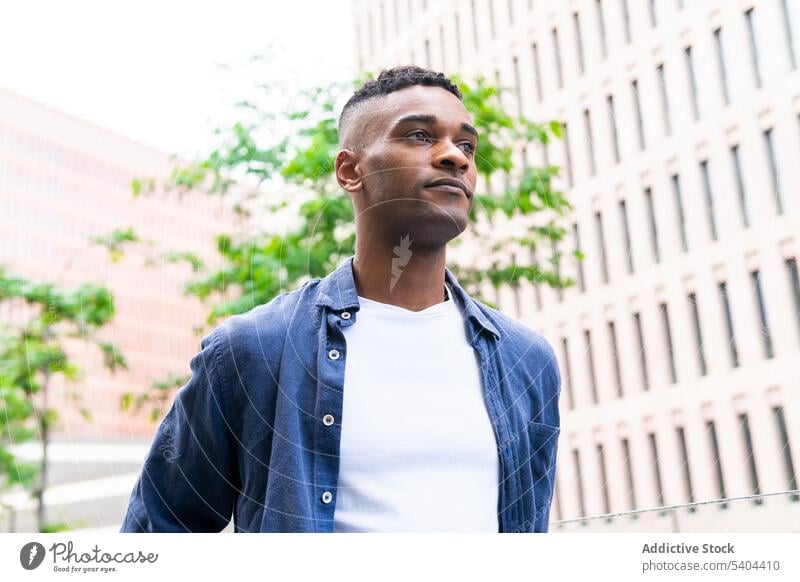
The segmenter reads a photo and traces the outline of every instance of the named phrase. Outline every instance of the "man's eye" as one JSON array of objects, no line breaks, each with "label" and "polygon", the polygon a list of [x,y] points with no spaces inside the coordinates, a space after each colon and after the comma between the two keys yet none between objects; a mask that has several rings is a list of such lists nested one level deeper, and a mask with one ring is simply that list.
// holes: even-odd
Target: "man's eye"
[{"label": "man's eye", "polygon": [[476,147],[470,142],[465,142],[461,144],[460,144],[464,150],[465,151],[471,154],[475,154]]},{"label": "man's eye", "polygon": [[433,141],[433,138],[432,138],[425,132],[421,130],[417,130],[407,135],[407,137],[410,137],[416,139]]}]

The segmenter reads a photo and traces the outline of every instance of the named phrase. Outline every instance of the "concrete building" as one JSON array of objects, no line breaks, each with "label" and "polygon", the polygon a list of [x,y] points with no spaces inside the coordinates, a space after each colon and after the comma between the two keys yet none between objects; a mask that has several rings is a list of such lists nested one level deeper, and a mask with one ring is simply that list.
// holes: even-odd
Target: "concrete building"
[{"label": "concrete building", "polygon": [[[180,203],[175,195],[132,198],[131,180],[144,177],[165,178],[173,166],[168,155],[11,93],[0,90],[0,262],[9,273],[38,281],[53,281],[63,290],[73,290],[80,284],[89,282],[109,288],[115,297],[116,317],[99,335],[119,347],[131,370],[111,376],[104,367],[99,349],[76,340],[63,343],[85,375],[74,387],[55,380],[51,402],[61,416],[50,458],[49,519],[70,522],[73,527],[118,526],[155,426],[146,413],[134,415],[120,411],[120,396],[127,391],[140,392],[169,375],[189,375],[189,359],[198,352],[208,310],[198,301],[183,295],[183,286],[192,276],[189,266],[165,263],[160,257],[163,251],[194,251],[213,269],[220,264],[212,237],[233,223],[232,213],[215,200],[199,194],[187,194]],[[111,263],[106,249],[89,243],[89,238],[130,227],[142,238],[157,241],[153,248],[136,246],[119,262]],[[1,500],[17,510],[9,521],[0,511],[1,529],[32,530],[32,505],[24,493]],[[0,308],[0,322],[7,323],[24,320],[24,305],[4,302]],[[94,419],[85,421],[67,396],[68,389],[79,393]],[[35,460],[42,454],[28,444],[20,449],[21,458]],[[156,261],[152,267],[145,265],[148,257]]]},{"label": "concrete building", "polygon": [[[762,495],[798,489],[800,455],[800,111],[800,5],[793,0],[410,0],[354,1],[356,60],[361,71],[412,63],[470,78],[478,73],[510,89],[507,105],[537,121],[560,120],[566,124],[566,138],[545,148],[527,148],[528,163],[563,165],[559,186],[567,191],[574,208],[567,222],[571,235],[567,247],[584,251],[585,261],[564,266],[577,285],[561,293],[525,285],[518,300],[508,288],[498,292],[499,307],[544,334],[557,351],[562,372],[562,427],[551,529],[557,531],[800,531],[800,495]],[[735,500],[662,510],[658,508],[743,497]]]}]

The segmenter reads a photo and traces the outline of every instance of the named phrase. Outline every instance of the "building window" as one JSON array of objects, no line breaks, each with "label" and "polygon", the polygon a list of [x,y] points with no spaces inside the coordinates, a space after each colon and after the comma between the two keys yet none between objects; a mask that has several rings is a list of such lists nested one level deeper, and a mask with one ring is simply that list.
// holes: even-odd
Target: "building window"
[{"label": "building window", "polygon": [[688,242],[686,230],[686,223],[680,183],[680,179],[678,174],[673,174],[671,178],[676,209],[676,215],[678,223],[678,229],[680,234],[682,249],[684,252],[688,251]]},{"label": "building window", "polygon": [[634,267],[632,255],[632,250],[629,225],[627,209],[625,200],[620,200],[619,205],[620,221],[622,228],[623,241],[626,257],[627,272],[630,274],[634,272]]},{"label": "building window", "polygon": [[671,383],[677,383],[677,376],[674,349],[668,311],[667,303],[661,303],[659,307],[661,313],[664,339],[668,359]]},{"label": "building window", "polygon": [[598,397],[596,375],[594,363],[593,352],[591,337],[591,333],[588,329],[584,331],[584,336],[586,348],[587,360],[587,366],[590,378],[590,385],[592,393],[592,397],[595,404],[599,401]]},{"label": "building window", "polygon": [[519,285],[519,280],[515,280],[517,281],[512,282],[510,286],[513,294],[514,304],[516,314],[518,318],[523,318],[523,312],[521,292]]},{"label": "building window", "polygon": [[523,115],[523,102],[521,84],[521,79],[518,59],[515,55],[512,59],[513,72],[515,81],[515,92],[517,103],[517,107],[519,115]]},{"label": "building window", "polygon": [[394,29],[395,35],[399,34],[400,27],[399,8],[399,0],[393,0],[393,11]]},{"label": "building window", "polygon": [[718,286],[723,308],[723,314],[725,321],[730,359],[733,367],[739,367],[739,359],[734,330],[730,303],[728,295],[727,284],[721,281]]},{"label": "building window", "polygon": [[755,86],[759,89],[762,85],[762,80],[760,66],[760,61],[759,52],[754,23],[754,9],[750,8],[744,13],[746,26],[750,48],[751,61]]},{"label": "building window", "polygon": [[724,104],[728,105],[730,101],[728,82],[728,78],[726,66],[726,62],[721,27],[713,31],[714,43],[717,55],[720,80],[720,87]]},{"label": "building window", "polygon": [[496,38],[496,26],[494,8],[495,0],[490,0],[487,2],[488,6],[489,14],[490,30],[492,38]]},{"label": "building window", "polygon": [[772,128],[764,130],[763,134],[771,186],[775,202],[776,208],[778,214],[783,214],[784,210],[784,205],[782,199],[782,195],[778,170],[775,147],[774,148],[773,132]]},{"label": "building window", "polygon": [[561,505],[560,494],[557,477],[554,483],[554,495],[555,499],[554,503],[555,507],[555,513],[556,521],[559,521],[563,519],[563,515]]},{"label": "building window", "polygon": [[656,67],[657,79],[660,93],[662,110],[662,115],[666,136],[671,135],[672,125],[671,123],[670,108],[666,83],[664,65],[661,64]]},{"label": "building window", "polygon": [[637,339],[639,350],[639,359],[643,390],[649,390],[649,376],[647,362],[643,332],[641,322],[641,317],[638,312],[633,314],[634,328]]},{"label": "building window", "polygon": [[514,0],[508,0],[507,5],[507,10],[508,14],[509,24],[512,25],[514,24],[514,17],[513,6]]},{"label": "building window", "polygon": [[744,182],[741,167],[741,163],[738,144],[730,148],[731,157],[734,173],[734,178],[736,183],[742,222],[745,228],[750,227],[750,203],[748,194]]},{"label": "building window", "polygon": [[374,40],[374,28],[373,15],[371,11],[369,11],[367,16],[368,20],[368,35],[370,55],[375,55],[376,46]]},{"label": "building window", "polygon": [[[678,426],[680,427],[676,427],[676,434],[681,457],[683,472],[684,484],[687,495],[687,503],[694,503],[694,496],[688,452],[684,429],[685,428]],[[693,506],[689,508],[689,512],[693,512],[697,509]]]},{"label": "building window", "polygon": [[[535,277],[533,283],[534,281],[534,294],[536,305],[536,309],[541,312],[542,306],[542,302],[541,291],[539,283],[540,283],[541,279]],[[536,271],[537,275],[540,272],[538,258],[535,249],[531,248],[530,251],[530,256],[531,264],[535,266]]]},{"label": "building window", "polygon": [[542,303],[541,292],[540,286],[538,284],[534,286],[534,293],[537,309],[537,310],[541,311],[542,307]]},{"label": "building window", "polygon": [[606,31],[604,16],[603,5],[602,0],[595,0],[595,6],[598,30],[598,35],[600,44],[602,59],[605,60],[608,54]]},{"label": "building window", "polygon": [[687,73],[689,85],[690,99],[692,107],[693,117],[695,121],[699,120],[700,114],[698,91],[695,72],[694,63],[691,46],[684,48],[684,55],[687,69]]},{"label": "building window", "polygon": [[650,21],[651,27],[657,27],[657,13],[656,0],[648,0],[648,6],[649,10],[648,10]]},{"label": "building window", "polygon": [[[562,278],[561,277],[561,272],[560,253],[558,241],[551,239],[551,262],[554,262],[555,266],[555,274],[558,279]],[[558,300],[559,302],[563,300],[563,288],[559,286],[556,291]]]},{"label": "building window", "polygon": [[[784,411],[782,406],[777,406],[772,409],[778,430],[779,446],[783,460],[784,469],[786,477],[786,486],[788,490],[798,490],[798,481],[792,457],[792,452],[789,440],[788,432],[785,420]],[[790,500],[795,502],[800,500],[800,495],[795,493],[790,496]]]},{"label": "building window", "polygon": [[660,262],[660,248],[658,240],[658,233],[652,190],[649,186],[644,192],[647,213],[648,215],[649,227],[651,242],[651,246],[653,253],[654,259],[656,263]]},{"label": "building window", "polygon": [[704,345],[696,293],[693,292],[688,295],[688,303],[692,318],[695,342],[696,352],[698,360],[698,367],[701,376],[707,375],[707,366],[704,351]]},{"label": "building window", "polygon": [[760,333],[762,339],[764,351],[766,358],[770,359],[774,357],[774,353],[769,322],[767,314],[761,281],[758,269],[750,273],[755,296],[756,305],[759,317]]},{"label": "building window", "polygon": [[554,54],[554,63],[556,72],[557,86],[559,89],[563,88],[563,75],[561,57],[558,33],[557,29],[553,28],[551,32]]},{"label": "building window", "polygon": [[579,451],[576,447],[573,451],[573,460],[575,468],[575,472],[579,506],[579,513],[580,517],[586,517],[586,510],[581,468],[580,461]]},{"label": "building window", "polygon": [[[746,465],[747,463],[752,495],[761,495],[758,473],[752,445],[752,439],[747,414],[742,413],[738,415],[738,419],[746,456],[745,461]],[[764,501],[760,498],[756,498],[752,501],[758,506]]]},{"label": "building window", "polygon": [[476,5],[475,0],[471,0],[470,4],[471,10],[473,37],[474,46],[476,53],[479,48],[479,39],[478,22]]},{"label": "building window", "polygon": [[585,281],[582,257],[581,245],[579,227],[577,223],[573,223],[573,236],[575,248],[575,252],[576,270],[579,288],[581,292],[585,292]]},{"label": "building window", "polygon": [[800,330],[800,278],[798,271],[797,260],[794,258],[789,258],[785,260],[785,265],[794,302],[795,321],[798,323],[798,330]]},{"label": "building window", "polygon": [[[714,422],[710,420],[706,422],[706,431],[709,436],[710,446],[715,475],[718,494],[718,499],[726,499],[727,495],[722,467],[720,450]],[[727,508],[727,502],[723,502],[717,506],[721,509]]]},{"label": "building window", "polygon": [[379,7],[380,9],[380,16],[381,38],[381,45],[386,47],[387,37],[386,19],[385,8],[385,3],[381,2]]},{"label": "building window", "polygon": [[426,67],[430,69],[432,66],[431,61],[432,61],[431,57],[431,53],[430,40],[425,38],[424,44],[425,56]]},{"label": "building window", "polygon": [[712,240],[717,240],[718,238],[713,190],[711,184],[707,159],[700,162],[701,179],[703,184],[704,196],[706,204],[707,217],[710,235]]},{"label": "building window", "polygon": [[457,64],[460,69],[463,60],[460,18],[458,14],[454,14],[455,20],[454,25],[456,41],[456,48]]},{"label": "building window", "polygon": [[543,97],[542,89],[540,61],[537,43],[532,43],[532,49],[533,69],[537,100],[538,101],[542,101]]},{"label": "building window", "polygon": [[650,446],[652,462],[654,482],[656,487],[657,504],[662,507],[665,505],[664,491],[663,488],[658,451],[655,434],[651,432],[652,433],[648,433],[648,438]]},{"label": "building window", "polygon": [[568,403],[570,409],[574,409],[575,405],[575,402],[573,390],[571,368],[568,345],[568,341],[566,337],[563,337],[561,341],[564,367],[564,380],[566,385],[568,397],[569,398]]},{"label": "building window", "polygon": [[[790,11],[790,4],[789,0],[781,0],[781,13],[784,24],[784,31],[787,45],[787,49],[791,67],[793,69],[797,68],[798,55],[798,51],[797,41],[792,23],[792,14]],[[791,7],[796,10],[797,6],[796,2],[792,2]]]},{"label": "building window", "polygon": [[568,126],[565,122],[563,125],[563,137],[564,151],[567,181],[567,186],[571,187],[574,181],[572,160],[571,155],[571,147]]},{"label": "building window", "polygon": [[439,30],[439,37],[441,64],[441,70],[445,71],[447,68],[446,49],[446,45],[444,27],[440,25]]},{"label": "building window", "polygon": [[603,500],[603,509],[605,514],[611,513],[610,502],[608,488],[608,483],[604,451],[602,444],[598,444],[596,449],[597,451],[598,463],[601,480],[601,489]]},{"label": "building window", "polygon": [[635,488],[629,443],[628,438],[623,438],[621,442],[622,443],[623,455],[625,460],[627,485],[629,505],[629,511],[635,511],[637,506],[635,492]]},{"label": "building window", "polygon": [[357,66],[359,70],[363,70],[364,67],[363,58],[364,51],[362,47],[362,31],[359,23],[356,21],[355,28],[355,34],[354,34],[356,46],[356,51],[358,58]]},{"label": "building window", "polygon": [[613,95],[608,95],[606,100],[607,104],[608,117],[609,121],[609,126],[611,130],[611,136],[610,134],[613,155],[615,163],[619,163],[620,159],[620,154],[618,142],[618,135],[615,110]]},{"label": "building window", "polygon": [[603,227],[602,216],[601,212],[595,212],[595,221],[600,262],[602,279],[603,283],[609,283],[609,276],[605,243],[604,231]]},{"label": "building window", "polygon": [[573,20],[578,66],[579,73],[583,75],[585,67],[584,55],[579,13],[575,12],[573,15]]},{"label": "building window", "polygon": [[645,140],[644,125],[642,113],[640,97],[638,87],[638,81],[634,80],[631,83],[632,96],[634,107],[634,113],[637,130],[638,143],[640,151],[644,149],[646,141]]},{"label": "building window", "polygon": [[615,325],[613,321],[609,321],[607,325],[609,338],[609,342],[612,358],[615,384],[618,397],[622,398],[623,396],[622,378],[619,358],[617,337],[616,334]]},{"label": "building window", "polygon": [[584,128],[586,138],[587,158],[588,159],[589,175],[594,177],[596,170],[595,154],[594,152],[592,126],[589,108],[583,110]]},{"label": "building window", "polygon": [[626,40],[626,44],[630,44],[632,37],[632,33],[628,0],[620,0],[623,17],[623,26]]}]

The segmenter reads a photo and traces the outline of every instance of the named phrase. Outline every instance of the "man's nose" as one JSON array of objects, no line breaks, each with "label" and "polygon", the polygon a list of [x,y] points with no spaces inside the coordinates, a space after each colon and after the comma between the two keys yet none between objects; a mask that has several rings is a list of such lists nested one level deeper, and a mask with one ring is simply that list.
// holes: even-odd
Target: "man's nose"
[{"label": "man's nose", "polygon": [[451,170],[455,169],[463,173],[469,169],[469,160],[464,151],[451,141],[447,140],[443,140],[439,142],[440,147],[436,154],[434,163],[437,167],[446,168]]}]

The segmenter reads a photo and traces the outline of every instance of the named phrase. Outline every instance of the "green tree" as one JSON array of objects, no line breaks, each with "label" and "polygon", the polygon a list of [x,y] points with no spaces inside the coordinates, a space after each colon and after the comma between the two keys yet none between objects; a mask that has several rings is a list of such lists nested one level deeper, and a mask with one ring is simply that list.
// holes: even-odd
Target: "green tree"
[{"label": "green tree", "polygon": [[[183,192],[194,190],[224,196],[241,186],[241,180],[256,178],[253,188],[235,210],[246,219],[255,215],[247,203],[257,197],[266,204],[259,211],[266,214],[291,207],[293,201],[302,200],[292,212],[297,212],[299,220],[292,230],[277,233],[267,227],[217,235],[216,247],[225,260],[224,268],[209,273],[199,258],[192,253],[171,251],[164,259],[188,261],[202,275],[187,285],[186,292],[205,300],[217,293],[225,295],[225,300],[212,304],[208,324],[266,302],[284,290],[295,288],[308,278],[323,277],[339,264],[340,257],[355,252],[354,211],[349,197],[339,189],[333,175],[333,159],[338,146],[336,104],[353,90],[351,85],[334,85],[302,92],[291,99],[292,107],[278,113],[263,110],[251,100],[240,103],[248,118],[221,132],[220,145],[199,161],[176,166],[164,186],[167,191]],[[555,165],[541,168],[515,162],[515,148],[532,143],[544,144],[561,137],[562,125],[556,121],[543,125],[506,111],[501,102],[502,89],[487,84],[482,77],[471,84],[458,80],[466,108],[472,113],[481,136],[475,160],[485,183],[496,183],[499,174],[503,185],[499,192],[476,192],[472,213],[473,231],[488,252],[498,256],[489,270],[460,265],[451,266],[470,293],[480,297],[479,286],[487,277],[496,289],[503,284],[516,285],[521,279],[558,288],[569,286],[573,281],[560,275],[558,244],[566,234],[558,219],[571,208],[563,193],[552,188],[552,179],[560,170]],[[530,224],[525,235],[496,238],[491,228],[477,230],[475,222],[480,215],[487,217],[489,228],[498,214]],[[151,179],[134,180],[133,196],[154,192],[156,183]],[[499,251],[513,249],[517,256],[505,257]],[[527,250],[531,261],[519,260]]]},{"label": "green tree", "polygon": [[[45,522],[44,492],[47,486],[48,457],[47,450],[52,431],[58,420],[57,411],[49,404],[53,379],[60,375],[72,386],[81,378],[82,372],[78,365],[70,359],[63,346],[64,339],[76,338],[95,343],[102,353],[104,365],[113,373],[119,369],[128,369],[125,359],[112,343],[98,339],[97,332],[114,318],[114,303],[112,294],[104,288],[85,283],[72,292],[62,291],[53,283],[34,282],[7,274],[5,269],[0,265],[0,302],[9,304],[18,321],[4,324],[0,329],[0,456],[0,491],[19,485],[32,490],[37,502],[37,524],[40,532],[59,528]],[[23,463],[14,458],[9,445],[37,439],[42,445],[42,459],[38,465]],[[69,398],[79,409],[84,418],[91,419],[91,412],[81,404],[81,393],[72,387],[68,393]]]},{"label": "green tree", "polygon": [[[200,160],[176,165],[169,179],[159,185],[153,178],[136,179],[132,186],[133,197],[173,192],[182,195],[191,190],[222,197],[239,196],[233,207],[240,219],[237,232],[221,233],[216,238],[216,249],[223,258],[223,267],[210,271],[194,253],[171,250],[162,256],[163,261],[189,261],[197,277],[186,285],[185,291],[209,304],[208,324],[267,302],[283,291],[299,287],[306,279],[327,276],[344,257],[355,253],[354,211],[350,198],[338,187],[333,174],[333,160],[338,147],[337,109],[352,92],[354,84],[336,84],[293,93],[280,86],[262,86],[255,98],[240,102],[241,120],[226,130],[217,130],[220,144]],[[541,124],[509,112],[503,105],[502,90],[479,77],[471,84],[455,78],[481,137],[475,157],[482,184],[495,186],[475,194],[469,233],[492,262],[488,269],[468,264],[448,264],[468,292],[491,305],[479,288],[487,279],[496,290],[504,283],[516,288],[522,279],[560,289],[573,283],[561,275],[559,243],[566,233],[559,220],[571,207],[563,193],[553,188],[553,178],[560,170],[555,166],[539,167],[529,166],[519,152],[525,147],[545,145],[562,134],[562,125],[557,121]],[[500,215],[525,226],[522,233],[499,235],[493,224]],[[118,233],[116,246],[108,250],[118,256],[125,237]],[[289,228],[277,218],[286,215],[292,220]],[[459,245],[466,233],[450,244]]]}]

